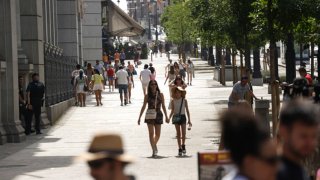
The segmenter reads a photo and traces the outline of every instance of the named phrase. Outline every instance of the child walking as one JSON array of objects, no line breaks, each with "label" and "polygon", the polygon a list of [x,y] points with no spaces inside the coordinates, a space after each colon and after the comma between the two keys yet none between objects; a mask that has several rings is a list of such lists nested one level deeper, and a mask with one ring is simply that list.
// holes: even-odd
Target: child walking
[{"label": "child walking", "polygon": [[[176,87],[172,89],[172,93],[171,108],[171,113],[169,119],[173,118],[172,119],[172,122],[175,126],[177,134],[178,150],[178,154],[179,156],[186,155],[186,148],[185,144],[186,136],[186,124],[188,124],[190,129],[192,125],[190,117],[190,113],[188,107],[188,103],[185,97],[186,95],[186,90],[181,87]],[[186,117],[185,113],[187,113],[188,119],[188,123]]]}]

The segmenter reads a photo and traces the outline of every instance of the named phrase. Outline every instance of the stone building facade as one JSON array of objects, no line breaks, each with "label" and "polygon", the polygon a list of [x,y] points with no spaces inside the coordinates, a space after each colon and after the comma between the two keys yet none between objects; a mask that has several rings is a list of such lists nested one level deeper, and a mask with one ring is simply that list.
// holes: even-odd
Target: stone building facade
[{"label": "stone building facade", "polygon": [[[101,59],[102,48],[101,47],[101,0],[0,0],[0,105],[0,145],[9,142],[20,142],[26,139],[19,115],[18,77],[23,76],[25,80],[24,87],[26,87],[31,78],[31,74],[35,72],[39,73],[40,80],[46,84],[45,104],[42,111],[42,126],[47,126],[51,124],[72,104],[71,100],[73,95],[70,80],[71,73],[77,63],[83,64],[83,61]],[[94,24],[90,21],[94,19]]]}]

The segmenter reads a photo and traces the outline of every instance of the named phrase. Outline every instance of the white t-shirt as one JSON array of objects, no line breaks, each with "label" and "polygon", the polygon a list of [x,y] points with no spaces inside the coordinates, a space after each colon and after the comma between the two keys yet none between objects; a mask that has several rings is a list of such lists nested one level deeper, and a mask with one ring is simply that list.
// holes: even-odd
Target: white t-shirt
[{"label": "white t-shirt", "polygon": [[149,69],[145,69],[140,72],[141,78],[142,83],[144,84],[148,84],[150,80],[151,72]]},{"label": "white t-shirt", "polygon": [[116,74],[117,82],[119,84],[124,85],[128,85],[128,75],[127,71],[126,71],[123,69],[119,70],[118,70]]}]

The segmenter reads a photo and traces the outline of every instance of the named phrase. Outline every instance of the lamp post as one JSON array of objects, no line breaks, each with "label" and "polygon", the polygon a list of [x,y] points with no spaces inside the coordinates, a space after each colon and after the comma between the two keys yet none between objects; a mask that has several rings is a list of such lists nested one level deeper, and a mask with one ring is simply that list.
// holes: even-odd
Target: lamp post
[{"label": "lamp post", "polygon": [[155,15],[155,25],[156,29],[155,33],[156,37],[156,42],[158,42],[158,26],[157,28],[158,24],[158,4],[159,3],[155,2],[156,5],[155,12],[156,10]]},{"label": "lamp post", "polygon": [[[148,39],[150,42],[151,38],[151,13],[149,8],[148,15],[148,29],[149,27],[148,34]],[[148,1],[148,3],[148,8],[150,5]]]}]

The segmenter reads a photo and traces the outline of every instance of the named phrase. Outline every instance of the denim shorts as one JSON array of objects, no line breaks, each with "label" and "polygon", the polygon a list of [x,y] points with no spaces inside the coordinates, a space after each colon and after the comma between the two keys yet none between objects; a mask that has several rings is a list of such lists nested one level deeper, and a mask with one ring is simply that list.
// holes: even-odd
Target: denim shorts
[{"label": "denim shorts", "polygon": [[126,94],[128,89],[128,85],[124,84],[118,84],[119,93],[122,94],[124,92]]}]

